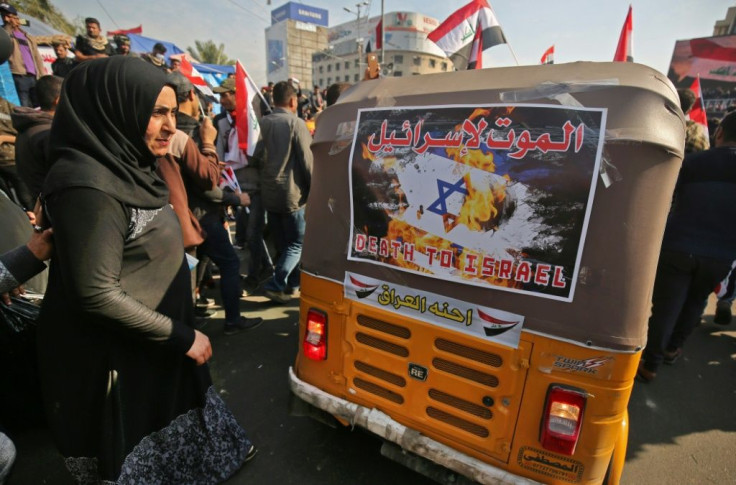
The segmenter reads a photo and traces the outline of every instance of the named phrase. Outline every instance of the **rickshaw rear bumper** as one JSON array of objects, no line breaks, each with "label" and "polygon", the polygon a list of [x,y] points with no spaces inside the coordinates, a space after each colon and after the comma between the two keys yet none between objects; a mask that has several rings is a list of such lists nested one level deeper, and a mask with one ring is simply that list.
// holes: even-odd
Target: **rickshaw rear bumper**
[{"label": "rickshaw rear bumper", "polygon": [[367,408],[332,395],[298,378],[291,366],[289,372],[289,382],[292,393],[307,403],[332,415],[345,422],[359,426],[384,439],[398,445],[403,449],[436,463],[482,484],[503,485],[526,485],[539,484],[539,482],[513,474],[460,452],[399,423],[377,409]]}]

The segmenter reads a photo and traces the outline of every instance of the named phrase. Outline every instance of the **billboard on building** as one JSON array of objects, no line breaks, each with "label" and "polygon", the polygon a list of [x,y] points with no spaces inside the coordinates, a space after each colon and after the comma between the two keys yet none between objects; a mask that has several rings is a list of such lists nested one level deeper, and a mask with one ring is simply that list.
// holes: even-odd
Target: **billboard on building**
[{"label": "billboard on building", "polygon": [[680,40],[676,42],[668,74],[669,78],[677,88],[689,88],[697,77],[700,77],[704,100],[709,116],[721,116],[729,106],[736,105],[736,35],[720,36]]},{"label": "billboard on building", "polygon": [[[438,20],[416,12],[392,12],[384,14],[384,49],[389,50],[401,50],[433,54],[445,58],[444,52],[435,44],[427,39],[427,34],[439,26]],[[369,19],[362,19],[358,21],[352,21],[332,27],[328,35],[329,44],[335,44],[363,37],[365,46],[370,41],[372,46],[376,45],[376,29],[381,17],[377,16]]]},{"label": "billboard on building", "polygon": [[271,14],[272,25],[279,23],[288,19],[303,22],[314,24],[328,28],[328,10],[302,4],[295,2],[289,2],[272,11]]}]

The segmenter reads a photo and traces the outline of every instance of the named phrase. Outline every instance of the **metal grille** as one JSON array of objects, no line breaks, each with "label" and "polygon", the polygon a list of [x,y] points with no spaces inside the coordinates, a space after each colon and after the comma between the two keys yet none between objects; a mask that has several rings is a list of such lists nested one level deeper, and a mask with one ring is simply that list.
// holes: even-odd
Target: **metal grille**
[{"label": "metal grille", "polygon": [[363,333],[358,332],[356,335],[356,340],[365,345],[402,357],[406,357],[409,355],[409,351],[406,347],[394,344],[371,336]]},{"label": "metal grille", "polygon": [[399,387],[406,387],[406,381],[403,377],[375,367],[369,364],[359,361],[355,361],[354,365],[357,370],[375,377]]},{"label": "metal grille", "polygon": [[355,387],[362,389],[370,393],[399,404],[403,404],[404,399],[401,395],[368,381],[356,377],[353,380]]},{"label": "metal grille", "polygon": [[487,428],[467,421],[440,410],[429,406],[426,411],[429,417],[448,424],[473,434],[482,438],[487,438],[490,434]]},{"label": "metal grille", "polygon": [[468,379],[489,387],[498,387],[498,379],[496,376],[475,370],[450,361],[438,358],[434,358],[432,362],[434,367],[439,370],[461,377]]},{"label": "metal grille", "polygon": [[408,328],[392,324],[363,315],[358,315],[357,320],[358,324],[363,326],[369,328],[401,338],[408,339],[411,337],[411,332]]},{"label": "metal grille", "polygon": [[429,397],[437,401],[456,408],[460,410],[484,419],[492,419],[493,413],[487,407],[481,406],[468,401],[435,389],[430,389],[429,393]]},{"label": "metal grille", "polygon": [[441,350],[488,365],[495,367],[501,367],[503,363],[503,360],[500,356],[450,341],[443,339],[437,339],[435,342],[436,347]]}]

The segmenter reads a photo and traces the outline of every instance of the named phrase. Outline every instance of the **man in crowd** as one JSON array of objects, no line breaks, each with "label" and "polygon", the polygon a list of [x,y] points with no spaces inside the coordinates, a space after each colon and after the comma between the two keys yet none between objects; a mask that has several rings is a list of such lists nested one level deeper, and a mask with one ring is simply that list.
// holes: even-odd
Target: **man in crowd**
[{"label": "man in crowd", "polygon": [[21,22],[16,9],[8,3],[0,3],[0,13],[3,19],[3,27],[10,37],[12,45],[11,53],[8,62],[21,105],[34,108],[37,104],[35,94],[36,80],[46,73],[41,56],[38,51],[35,40],[21,28]]},{"label": "man in crowd", "polygon": [[69,57],[69,50],[70,46],[69,41],[65,38],[55,36],[52,41],[52,45],[57,58],[52,64],[52,69],[53,75],[63,78],[67,75],[76,64],[73,57]]},{"label": "man in crowd", "polygon": [[179,70],[181,66],[181,60],[177,58],[172,57],[170,60],[170,71],[173,72],[179,71]]},{"label": "man in crowd", "polygon": [[11,114],[15,106],[0,96],[0,190],[2,190],[18,205],[25,211],[31,221],[36,220],[33,211],[35,198],[27,187],[19,177],[16,162],[15,145],[17,132],[12,123]]},{"label": "man in crowd", "polygon": [[313,85],[313,92],[310,93],[309,100],[311,112],[315,116],[324,109],[325,105],[322,95],[318,85]]},{"label": "man in crowd", "polygon": [[719,282],[727,275],[736,256],[736,226],[723,222],[736,220],[736,111],[725,116],[715,133],[715,148],[687,155],[683,163],[673,197],[673,204],[667,221],[652,298],[653,307],[649,323],[647,343],[637,375],[639,379],[647,382],[653,380],[661,363],[672,364],[682,355],[682,348],[687,338],[700,321],[704,301]]},{"label": "man in crowd", "polygon": [[312,140],[305,122],[296,116],[298,105],[297,92],[289,82],[279,82],[274,86],[273,93],[275,111],[261,119],[261,137],[253,157],[260,169],[261,192],[264,206],[267,211],[269,224],[275,236],[279,254],[274,274],[264,287],[268,298],[279,303],[287,303],[300,287],[300,273],[299,266],[305,227],[304,210],[311,183],[313,159],[310,145]]},{"label": "man in crowd", "polygon": [[[223,191],[216,184],[207,191],[197,180],[195,173],[202,170],[205,162],[201,159],[207,157],[212,161],[218,161],[214,143],[216,133],[207,117],[201,125],[198,120],[200,109],[199,99],[191,82],[180,73],[175,72],[168,75],[169,82],[176,87],[179,110],[177,114],[177,125],[180,131],[190,136],[187,149],[183,150],[179,158],[183,164],[181,170],[190,208],[205,236],[198,249],[197,256],[200,261],[197,282],[201,281],[207,257],[220,269],[220,286],[223,305],[225,312],[225,334],[230,335],[256,327],[263,321],[260,317],[244,317],[240,315],[239,303],[242,292],[240,284],[240,261],[229,239],[228,233],[224,226],[224,209],[225,205],[244,206],[250,205],[250,199],[247,193],[236,193]],[[197,144],[202,155],[198,160],[194,160]]]},{"label": "man in crowd", "polygon": [[[702,126],[693,120],[686,119],[685,154],[699,151],[706,150],[710,147],[710,143]],[[688,115],[692,109],[697,99],[695,93],[689,89],[679,89],[678,93],[682,110],[685,115]]]},{"label": "man in crowd", "polygon": [[218,154],[225,163],[232,168],[242,191],[248,193],[250,200],[248,210],[241,210],[237,213],[235,243],[240,246],[247,246],[250,255],[248,267],[248,273],[245,283],[247,292],[254,292],[262,281],[273,273],[273,264],[263,237],[266,221],[261,195],[260,177],[258,168],[252,165],[238,145],[237,131],[235,127],[235,112],[236,108],[235,93],[236,87],[234,78],[226,78],[219,87],[214,88],[214,92],[220,94],[220,101],[223,111],[215,120],[218,131],[217,148]]},{"label": "man in crowd", "polygon": [[85,19],[86,35],[80,35],[76,38],[74,54],[76,63],[82,62],[93,59],[111,56],[115,53],[113,47],[106,37],[102,34],[99,21],[90,17]]},{"label": "man in crowd", "polygon": [[151,53],[146,53],[141,55],[141,58],[146,61],[157,67],[165,72],[169,72],[166,62],[165,54],[167,51],[166,47],[162,43],[158,42],[153,46]]},{"label": "man in crowd", "polygon": [[138,54],[131,51],[131,43],[130,39],[127,35],[123,34],[119,34],[114,37],[115,42],[116,46],[116,54],[118,55],[134,57],[139,57]]},{"label": "man in crowd", "polygon": [[11,116],[13,125],[18,133],[15,145],[16,163],[18,174],[29,190],[32,196],[37,197],[41,192],[42,186],[51,164],[48,150],[50,130],[54,114],[60,98],[63,79],[57,76],[49,75],[41,77],[37,84],[37,91],[41,110],[23,107],[16,107]]}]

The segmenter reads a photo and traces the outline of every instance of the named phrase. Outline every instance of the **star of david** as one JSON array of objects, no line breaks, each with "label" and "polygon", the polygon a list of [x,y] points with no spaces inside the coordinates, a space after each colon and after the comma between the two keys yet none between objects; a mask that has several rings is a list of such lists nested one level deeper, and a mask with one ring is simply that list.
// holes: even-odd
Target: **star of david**
[{"label": "star of david", "polygon": [[462,178],[454,184],[449,183],[443,180],[437,179],[437,183],[439,195],[439,198],[430,205],[427,210],[439,215],[444,216],[448,214],[447,203],[447,198],[456,193],[460,193],[465,195],[469,195]]}]

